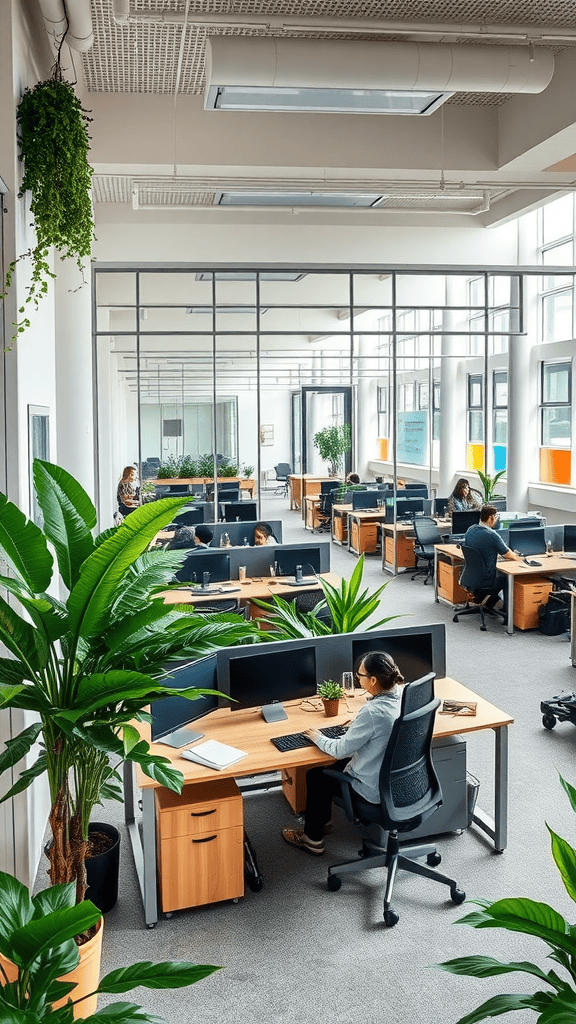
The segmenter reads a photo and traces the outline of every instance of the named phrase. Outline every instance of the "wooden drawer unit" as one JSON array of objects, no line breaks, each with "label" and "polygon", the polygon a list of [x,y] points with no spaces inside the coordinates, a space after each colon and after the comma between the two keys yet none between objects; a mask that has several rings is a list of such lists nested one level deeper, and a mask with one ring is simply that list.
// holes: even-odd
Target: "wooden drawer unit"
[{"label": "wooden drawer unit", "polygon": [[347,528],[348,516],[334,515],[334,539],[340,543],[343,543],[347,541]]},{"label": "wooden drawer unit", "polygon": [[352,549],[359,554],[366,552],[373,553],[378,550],[378,523],[374,522],[359,522],[353,519],[351,522],[351,535],[350,544]]},{"label": "wooden drawer unit", "polygon": [[166,912],[239,897],[244,894],[244,846],[243,809],[242,798],[233,778],[184,787],[180,795],[165,789],[156,790],[157,841],[161,907]]},{"label": "wooden drawer unit", "polygon": [[282,781],[283,793],[286,799],[295,813],[304,813],[306,806],[306,774],[310,765],[303,765],[282,769]]},{"label": "wooden drawer unit", "polygon": [[528,579],[516,579],[514,586],[514,627],[521,629],[533,629],[538,627],[539,623],[538,607],[542,604],[547,603],[549,594],[552,589],[552,583],[549,579],[541,577],[532,577]]},{"label": "wooden drawer unit", "polygon": [[453,604],[465,603],[469,598],[468,593],[459,584],[458,580],[463,567],[463,563],[452,563],[438,559],[438,595]]},{"label": "wooden drawer unit", "polygon": [[[414,550],[414,537],[409,537],[402,533],[397,534],[397,564],[399,568],[410,568],[416,566],[416,560]],[[385,538],[385,559],[386,563],[392,565],[394,561],[394,537],[386,533]]]}]

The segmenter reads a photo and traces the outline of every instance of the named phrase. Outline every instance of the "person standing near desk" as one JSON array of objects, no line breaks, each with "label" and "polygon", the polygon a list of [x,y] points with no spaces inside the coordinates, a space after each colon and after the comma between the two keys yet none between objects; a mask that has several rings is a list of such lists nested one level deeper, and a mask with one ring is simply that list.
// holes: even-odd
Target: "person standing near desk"
[{"label": "person standing near desk", "polygon": [[[392,658],[384,651],[375,651],[366,655],[357,666],[355,676],[360,685],[369,695],[367,703],[362,707],[345,735],[336,739],[327,738],[317,729],[306,730],[305,734],[323,751],[339,760],[327,767],[345,772],[350,775],[352,787],[365,801],[380,805],[379,776],[383,757],[394,723],[400,712],[401,704],[401,685],[404,679]],[[328,831],[333,797],[341,792],[339,781],[325,774],[324,766],[308,769],[306,776],[307,793],[304,829],[283,828],[282,837],[289,844],[317,856],[325,852],[323,837]]]},{"label": "person standing near desk", "polygon": [[497,561],[499,554],[507,560],[521,561],[521,558],[511,551],[495,528],[499,513],[495,506],[487,504],[482,506],[479,524],[469,527],[465,535],[464,546],[470,547],[480,552],[485,568],[485,572],[479,590],[494,590],[493,594],[487,599],[486,606],[491,609],[498,603],[500,592],[506,593],[507,581],[506,577],[497,571]]}]

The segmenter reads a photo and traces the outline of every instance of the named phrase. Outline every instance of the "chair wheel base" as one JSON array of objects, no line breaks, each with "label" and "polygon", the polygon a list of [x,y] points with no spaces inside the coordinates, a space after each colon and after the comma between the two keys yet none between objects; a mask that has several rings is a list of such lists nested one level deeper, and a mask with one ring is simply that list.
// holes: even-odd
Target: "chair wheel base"
[{"label": "chair wheel base", "polygon": [[399,916],[394,911],[390,910],[384,910],[384,922],[387,927],[392,927],[396,925],[399,920]]},{"label": "chair wheel base", "polygon": [[427,864],[432,867],[440,865],[442,859],[440,853],[435,852],[428,854],[427,859]]},{"label": "chair wheel base", "polygon": [[336,875],[330,874],[327,879],[327,886],[328,890],[333,892],[337,891],[341,888],[342,882],[340,877]]},{"label": "chair wheel base", "polygon": [[451,899],[454,904],[459,905],[465,901],[466,897],[466,893],[463,891],[456,888],[450,891],[450,895]]}]

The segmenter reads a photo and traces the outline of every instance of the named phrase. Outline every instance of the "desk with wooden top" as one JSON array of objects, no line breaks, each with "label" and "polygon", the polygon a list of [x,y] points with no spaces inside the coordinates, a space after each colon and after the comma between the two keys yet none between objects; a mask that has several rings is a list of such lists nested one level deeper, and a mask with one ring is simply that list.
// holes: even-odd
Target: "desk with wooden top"
[{"label": "desk with wooden top", "polygon": [[[247,753],[241,761],[217,772],[182,758],[178,751],[160,744],[151,744],[152,753],[167,756],[184,775],[184,788],[180,798],[137,770],[135,779],[133,763],[126,761],[123,768],[125,819],[129,831],[143,903],[146,927],[153,928],[158,920],[157,875],[159,846],[166,875],[173,869],[177,876],[174,884],[183,886],[187,906],[243,896],[243,828],[240,793],[235,790],[234,779],[306,766],[329,764],[333,759],[313,745],[281,753],[270,741],[271,737],[323,726],[327,720],[321,711],[306,712],[299,701],[285,704],[289,720],[267,724],[257,710],[231,712],[228,708],[216,710],[200,721],[204,739],[215,739],[241,749]],[[507,845],[508,729],[514,719],[456,680],[447,677],[435,680],[435,693],[441,700],[474,701],[477,705],[476,716],[436,715],[434,736],[439,737],[493,730],[495,746],[494,771],[494,819],[479,809],[474,810],[473,822],[491,838],[497,851],[502,852]],[[183,851],[199,857],[202,868],[212,856],[210,842],[217,848],[220,829],[226,856],[234,859],[234,870],[219,871],[225,866],[213,855],[217,875],[231,873],[237,887],[223,894],[221,889],[215,894],[190,892],[196,873],[183,863]],[[136,820],[135,783],[142,791],[142,835]],[[330,720],[330,724],[342,724],[351,717],[346,708],[339,716]],[[150,740],[150,724],[141,722],[138,727],[144,740]],[[359,710],[364,700],[358,693],[349,705]],[[187,821],[188,834],[181,833],[183,818]],[[163,902],[163,909],[176,908],[176,903]],[[171,886],[169,900],[176,898]],[[179,832],[173,823],[181,821]]]},{"label": "desk with wooden top", "polygon": [[[515,600],[516,596],[516,583],[528,580],[535,582],[540,577],[545,578],[556,573],[576,572],[576,561],[565,557],[557,552],[550,556],[546,555],[533,556],[539,565],[530,567],[523,562],[502,559],[497,562],[497,572],[507,576],[507,620],[506,629],[509,634],[514,633]],[[435,601],[443,600],[453,605],[470,600],[470,594],[461,588],[457,580],[464,558],[461,547],[455,544],[435,545]],[[537,627],[537,620],[532,625]]]},{"label": "desk with wooden top", "polygon": [[[233,580],[215,585],[213,592],[194,593],[197,588],[190,586],[163,592],[164,602],[168,604],[189,604],[204,603],[208,600],[214,604],[227,601],[229,597],[237,598],[241,605],[250,605],[251,618],[260,617],[265,613],[254,604],[254,600],[269,600],[274,594],[287,598],[295,598],[300,592],[320,591],[321,587],[317,576],[308,578],[302,586],[294,586],[282,577],[266,577],[248,578],[242,581]],[[332,572],[327,572],[319,575],[334,586],[339,586],[341,576]]]},{"label": "desk with wooden top", "polygon": [[320,483],[324,481],[334,480],[334,486],[337,487],[340,481],[328,476],[321,476],[313,474],[289,474],[288,479],[290,490],[290,509],[301,509],[303,517],[304,515],[304,503],[302,499],[308,495],[319,494],[320,490]]},{"label": "desk with wooden top", "polygon": [[[382,533],[382,570],[396,575],[399,570],[411,569],[416,567],[417,563],[414,547],[415,532],[413,520],[390,523],[383,523],[380,528]],[[449,532],[451,528],[451,520],[436,519],[435,517],[423,517],[434,519],[440,532]]]}]

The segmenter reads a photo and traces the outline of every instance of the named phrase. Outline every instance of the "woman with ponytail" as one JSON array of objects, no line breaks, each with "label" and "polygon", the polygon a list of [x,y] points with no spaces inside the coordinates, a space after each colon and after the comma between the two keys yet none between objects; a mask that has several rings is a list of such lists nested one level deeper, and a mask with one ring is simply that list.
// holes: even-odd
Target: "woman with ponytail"
[{"label": "woman with ponytail", "polygon": [[[338,760],[326,767],[342,771],[351,776],[351,785],[365,801],[380,804],[379,775],[384,753],[395,721],[401,711],[400,685],[405,681],[392,657],[382,651],[374,651],[363,656],[356,665],[355,676],[360,687],[369,693],[367,701],[358,713],[345,735],[337,739],[329,739],[316,729],[307,730],[305,735],[324,752]],[[314,855],[324,854],[324,835],[331,831],[330,819],[333,796],[340,793],[340,783],[326,773],[322,766],[309,769],[306,776],[307,794],[304,829],[283,828],[282,835],[285,841]]]}]

